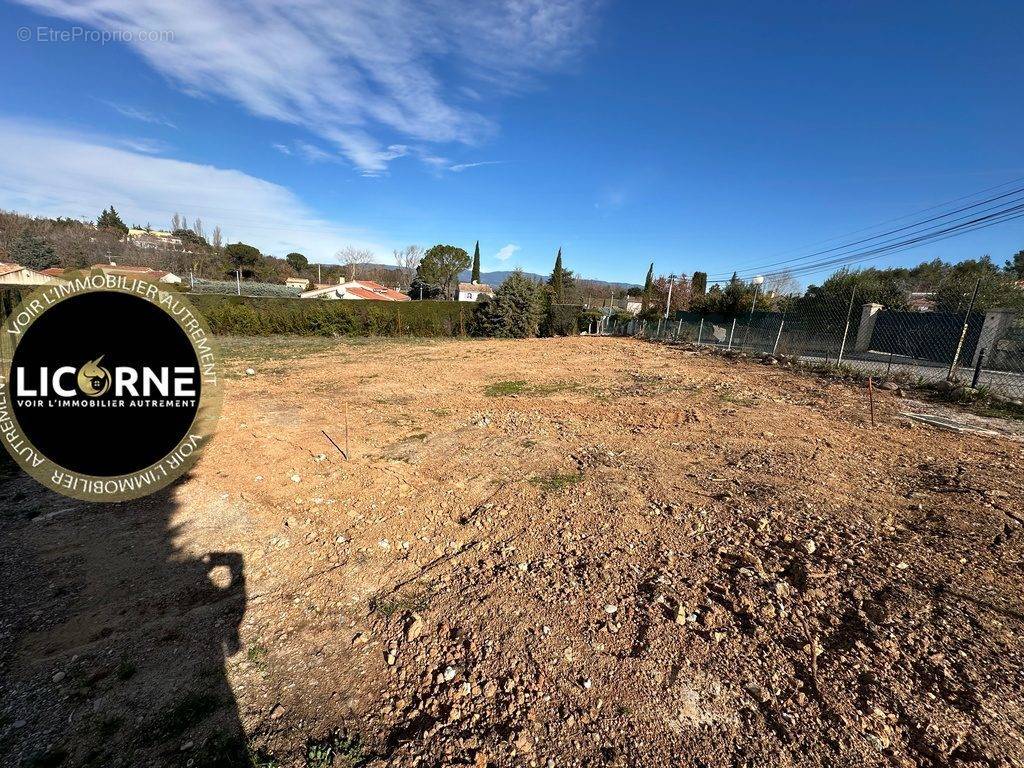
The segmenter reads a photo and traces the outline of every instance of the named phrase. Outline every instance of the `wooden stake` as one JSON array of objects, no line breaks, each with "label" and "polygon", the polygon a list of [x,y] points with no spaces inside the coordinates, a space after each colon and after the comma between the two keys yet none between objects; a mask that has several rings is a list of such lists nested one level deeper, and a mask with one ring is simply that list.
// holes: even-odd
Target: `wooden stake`
[{"label": "wooden stake", "polygon": [[873,398],[873,377],[869,375],[868,386],[870,420],[871,426],[875,427],[874,405]]}]

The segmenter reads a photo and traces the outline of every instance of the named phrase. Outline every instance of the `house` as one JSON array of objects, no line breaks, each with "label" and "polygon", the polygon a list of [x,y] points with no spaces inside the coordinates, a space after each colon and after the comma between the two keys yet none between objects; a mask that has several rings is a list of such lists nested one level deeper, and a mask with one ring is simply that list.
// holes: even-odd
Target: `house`
[{"label": "house", "polygon": [[937,305],[935,292],[911,292],[908,296],[908,306],[910,311],[919,312],[931,312],[935,310]]},{"label": "house", "polygon": [[107,275],[118,275],[168,284],[178,284],[182,283],[182,278],[172,273],[147,267],[120,265],[112,262],[107,264],[100,264],[92,265],[89,269],[93,271],[99,271]]},{"label": "house", "polygon": [[494,298],[494,292],[489,284],[474,282],[460,282],[458,288],[457,301],[465,301],[474,302],[485,296],[489,298]]},{"label": "house", "polygon": [[410,297],[404,294],[372,281],[357,281],[353,280],[335,285],[319,285],[301,294],[302,298],[329,300],[362,300],[385,301],[411,301]]},{"label": "house", "polygon": [[159,230],[129,229],[127,240],[137,247],[144,249],[183,249],[183,244],[181,238],[175,236],[170,232]]},{"label": "house", "polygon": [[57,267],[51,267],[41,271],[42,274],[52,277],[56,277],[59,278],[63,276],[66,271],[65,269]]},{"label": "house", "polygon": [[17,264],[0,262],[0,285],[10,285],[33,286],[66,282],[56,276],[49,275]]},{"label": "house", "polygon": [[285,285],[289,287],[297,288],[301,291],[306,291],[309,287],[310,281],[305,278],[297,277],[290,277],[285,279]]},{"label": "house", "polygon": [[623,299],[614,299],[611,303],[613,307],[620,309],[633,315],[638,315],[642,310],[643,304],[639,299],[632,297],[628,297]]}]

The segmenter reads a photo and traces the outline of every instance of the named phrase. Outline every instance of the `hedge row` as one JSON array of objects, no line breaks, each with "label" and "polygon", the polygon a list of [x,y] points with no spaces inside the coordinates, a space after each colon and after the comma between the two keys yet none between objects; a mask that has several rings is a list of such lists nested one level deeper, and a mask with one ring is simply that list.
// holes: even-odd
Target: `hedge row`
[{"label": "hedge row", "polygon": [[193,295],[189,298],[206,318],[214,335],[259,335],[282,334],[334,336],[410,336],[435,337],[456,336],[469,331],[473,316],[473,306],[455,302],[425,301],[391,302],[299,299],[255,298],[231,296]]},{"label": "hedge row", "polygon": [[27,290],[11,286],[0,287],[0,320],[5,320],[28,294]]}]

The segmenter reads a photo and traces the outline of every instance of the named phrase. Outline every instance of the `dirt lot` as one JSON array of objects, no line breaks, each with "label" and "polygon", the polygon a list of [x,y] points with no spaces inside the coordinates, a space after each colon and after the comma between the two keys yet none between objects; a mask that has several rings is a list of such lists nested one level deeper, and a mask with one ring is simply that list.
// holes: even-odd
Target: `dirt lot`
[{"label": "dirt lot", "polygon": [[[890,392],[877,393],[877,428],[870,428],[865,390],[785,370],[626,339],[573,339],[516,341],[226,343],[237,375],[228,382],[222,427],[194,473],[168,491],[139,502],[97,508],[47,494],[8,467],[0,483],[3,603],[0,609],[0,752],[4,766],[676,766],[1024,766],[1024,441],[943,431],[899,417],[908,404]],[[323,432],[343,448],[347,406],[351,459],[347,462]]]}]

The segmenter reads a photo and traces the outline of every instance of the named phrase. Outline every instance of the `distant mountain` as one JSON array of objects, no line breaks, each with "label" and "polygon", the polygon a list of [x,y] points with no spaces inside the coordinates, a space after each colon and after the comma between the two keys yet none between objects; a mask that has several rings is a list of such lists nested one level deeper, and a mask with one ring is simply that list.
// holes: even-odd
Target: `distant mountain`
[{"label": "distant mountain", "polygon": [[[513,269],[504,271],[481,272],[481,282],[496,287],[502,284],[513,273]],[[535,273],[523,272],[524,276],[536,281],[542,281],[547,279],[546,277]],[[468,282],[471,278],[471,270],[466,270],[459,274],[459,281]]]}]

